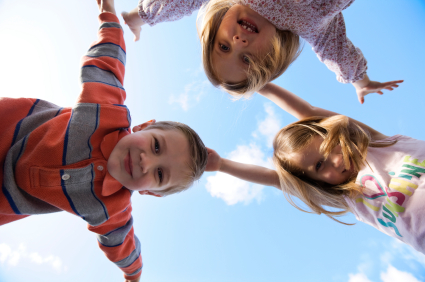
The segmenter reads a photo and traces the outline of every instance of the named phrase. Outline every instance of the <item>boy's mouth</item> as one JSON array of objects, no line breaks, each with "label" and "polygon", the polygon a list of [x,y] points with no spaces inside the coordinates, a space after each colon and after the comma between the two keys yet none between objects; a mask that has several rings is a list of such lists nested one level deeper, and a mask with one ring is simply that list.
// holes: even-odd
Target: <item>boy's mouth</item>
[{"label": "boy's mouth", "polygon": [[133,170],[132,164],[130,152],[127,153],[129,154],[125,157],[124,162],[125,169],[130,175],[131,177],[132,175],[132,168]]},{"label": "boy's mouth", "polygon": [[258,29],[255,24],[252,23],[245,20],[239,20],[238,23],[242,28],[252,33],[258,33]]}]

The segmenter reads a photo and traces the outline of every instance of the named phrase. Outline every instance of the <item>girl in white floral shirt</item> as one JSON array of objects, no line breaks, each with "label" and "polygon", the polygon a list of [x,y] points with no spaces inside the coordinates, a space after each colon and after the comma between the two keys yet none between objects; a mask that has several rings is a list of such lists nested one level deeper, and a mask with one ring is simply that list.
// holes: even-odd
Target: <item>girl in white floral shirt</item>
[{"label": "girl in white floral shirt", "polygon": [[267,83],[280,76],[298,56],[300,51],[299,36],[310,44],[320,60],[331,70],[336,73],[337,80],[343,83],[352,83],[356,90],[360,104],[364,102],[364,96],[370,93],[383,94],[382,89],[392,90],[401,80],[382,83],[370,80],[366,73],[367,63],[362,53],[346,36],[345,23],[341,12],[355,0],[210,0],[140,0],[138,7],[128,13],[122,13],[123,18],[134,34],[136,42],[140,36],[141,26],[146,23],[152,26],[160,22],[177,20],[199,9],[198,20],[198,27],[202,48],[203,65],[207,76],[214,86],[220,86],[233,95],[237,96],[258,91]]}]

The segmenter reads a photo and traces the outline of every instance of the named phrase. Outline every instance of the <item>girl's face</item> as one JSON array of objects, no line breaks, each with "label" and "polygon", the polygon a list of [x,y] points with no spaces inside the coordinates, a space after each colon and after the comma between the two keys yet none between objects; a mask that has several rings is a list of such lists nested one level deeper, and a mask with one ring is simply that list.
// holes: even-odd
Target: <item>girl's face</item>
[{"label": "girl's face", "polygon": [[247,55],[260,58],[268,53],[270,46],[271,39],[276,35],[276,27],[263,17],[251,9],[244,5],[238,4],[234,4],[225,15],[220,25],[215,38],[212,56],[212,61],[215,68],[221,79],[229,83],[235,83],[240,82],[246,79],[246,72],[249,66],[249,62]]},{"label": "girl's face", "polygon": [[320,152],[320,147],[323,141],[323,137],[317,136],[313,138],[313,139],[310,145],[306,148],[290,155],[291,161],[297,166],[303,170],[306,176],[312,179],[327,183],[333,185],[337,185],[346,182],[354,173],[353,163],[350,163],[350,168],[346,170],[344,163],[341,148],[339,145],[333,149],[326,160]]}]

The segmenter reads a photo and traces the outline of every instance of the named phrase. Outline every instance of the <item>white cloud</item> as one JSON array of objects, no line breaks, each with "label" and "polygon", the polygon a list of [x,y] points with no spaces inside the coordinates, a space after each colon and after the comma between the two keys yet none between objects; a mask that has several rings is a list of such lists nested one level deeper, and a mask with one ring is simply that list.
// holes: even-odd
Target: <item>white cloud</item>
[{"label": "white cloud", "polygon": [[59,272],[68,268],[62,266],[62,261],[59,257],[52,255],[48,255],[44,257],[36,252],[30,252],[32,253],[27,252],[26,248],[24,244],[20,244],[18,248],[14,250],[8,245],[3,242],[0,246],[0,263],[5,264],[11,267],[17,266],[23,259],[25,262],[29,262],[41,265],[41,264],[45,264],[49,265],[54,269]]},{"label": "white cloud", "polygon": [[[266,145],[271,148],[272,146],[273,140],[278,131],[281,129],[281,125],[280,118],[277,117],[275,113],[271,104],[267,103],[265,105],[264,103],[264,108],[267,115],[265,119],[259,122],[257,131],[263,136],[260,138],[266,138]],[[258,136],[257,132],[254,132],[252,136],[257,137]]]},{"label": "white cloud", "polygon": [[349,281],[347,282],[371,282],[364,273],[359,273],[355,274],[349,274]]},{"label": "white cloud", "polygon": [[198,103],[204,95],[205,93],[205,89],[209,86],[209,82],[206,80],[202,81],[197,81],[187,84],[184,88],[184,92],[178,95],[176,95],[172,94],[169,98],[168,103],[171,104],[178,104],[185,111],[186,111],[191,107]]},{"label": "white cloud", "polygon": [[385,282],[401,282],[399,281],[408,282],[420,282],[419,280],[415,278],[412,274],[407,272],[401,271],[397,269],[391,265],[389,265],[387,270],[386,272],[382,272],[380,276],[382,281]]},{"label": "white cloud", "polygon": [[425,266],[425,255],[415,250],[410,246],[394,238],[391,242],[391,249],[395,256],[397,253],[397,257],[401,257],[405,260],[411,260],[415,261],[419,263],[423,266]]},{"label": "white cloud", "polygon": [[[222,198],[228,205],[233,205],[239,202],[247,204],[254,200],[261,201],[263,198],[262,190],[264,186],[250,183],[224,173],[218,173],[213,176],[207,177],[206,190],[214,197]],[[237,146],[236,150],[232,151],[227,158],[234,161],[250,164],[260,165],[266,167],[271,167],[271,163],[265,159],[265,155],[258,145],[252,142],[249,146],[243,145]]]},{"label": "white cloud", "polygon": [[[219,172],[215,175],[207,178],[206,190],[214,197],[222,198],[228,205],[233,205],[240,202],[243,203],[248,204],[254,200],[260,201],[264,198],[263,191],[264,185],[253,184],[224,173]],[[249,145],[238,145],[235,150],[229,153],[225,158],[238,162],[257,165],[273,169],[273,165],[271,159],[266,157],[266,154],[258,143],[253,140],[252,139]],[[259,139],[269,147],[271,147],[274,136],[280,128],[280,121],[275,114],[272,106],[267,102],[264,106],[266,114],[264,120],[259,121],[257,129],[252,134],[253,137]]]}]

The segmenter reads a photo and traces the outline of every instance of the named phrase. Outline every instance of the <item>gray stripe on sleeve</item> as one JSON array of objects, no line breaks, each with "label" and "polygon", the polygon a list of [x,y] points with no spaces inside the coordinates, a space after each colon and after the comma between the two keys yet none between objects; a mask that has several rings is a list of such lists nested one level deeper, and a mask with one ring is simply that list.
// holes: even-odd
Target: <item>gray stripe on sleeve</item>
[{"label": "gray stripe on sleeve", "polygon": [[105,222],[109,217],[108,213],[104,205],[94,193],[93,180],[95,176],[95,172],[92,164],[85,167],[76,169],[68,169],[64,170],[64,174],[70,175],[68,179],[63,181],[66,191],[72,202],[77,212],[92,226],[97,226]]},{"label": "gray stripe on sleeve", "polygon": [[135,248],[129,256],[115,263],[118,267],[123,268],[130,266],[140,255],[141,253],[141,245],[137,237],[135,236],[134,235],[135,243]]},{"label": "gray stripe on sleeve", "polygon": [[124,90],[123,86],[113,73],[110,71],[104,70],[97,67],[95,66],[90,65],[82,67],[81,72],[81,81],[82,83],[91,82],[96,82],[105,84],[119,88],[123,90]]},{"label": "gray stripe on sleeve", "polygon": [[97,57],[106,56],[118,59],[124,66],[126,63],[126,55],[123,49],[118,45],[111,43],[101,43],[90,48],[86,55],[86,56],[91,57]]},{"label": "gray stripe on sleeve", "polygon": [[84,160],[91,158],[92,144],[91,146],[90,140],[91,136],[97,128],[99,123],[100,108],[98,104],[84,103],[76,105],[73,110],[73,115],[69,127],[67,148],[66,149],[66,165],[72,164]]},{"label": "gray stripe on sleeve", "polygon": [[131,276],[135,275],[141,271],[143,267],[143,264],[142,267],[138,268],[135,272],[128,274],[129,273],[125,273],[126,275]]},{"label": "gray stripe on sleeve", "polygon": [[113,22],[104,22],[106,23],[102,23],[99,28],[99,30],[103,28],[108,28],[112,27],[114,28],[118,28],[122,29],[122,27],[119,23]]},{"label": "gray stripe on sleeve", "polygon": [[131,217],[129,221],[123,226],[104,235],[97,235],[98,241],[103,245],[109,247],[113,247],[122,244],[129,231],[131,230],[133,223],[133,218]]}]

